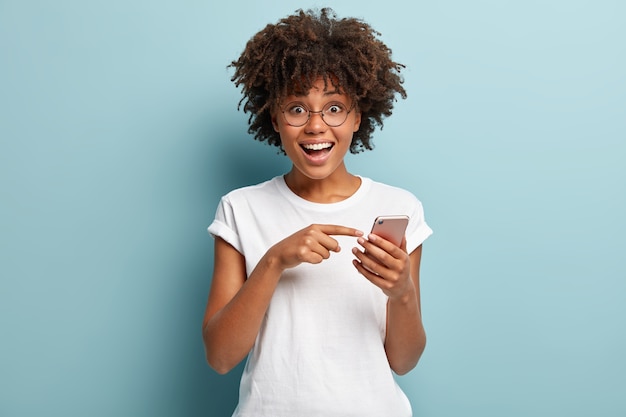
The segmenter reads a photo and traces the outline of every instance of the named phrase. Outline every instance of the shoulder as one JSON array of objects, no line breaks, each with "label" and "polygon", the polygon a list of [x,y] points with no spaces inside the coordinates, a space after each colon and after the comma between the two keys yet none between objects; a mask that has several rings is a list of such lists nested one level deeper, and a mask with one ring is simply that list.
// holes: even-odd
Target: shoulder
[{"label": "shoulder", "polygon": [[369,183],[369,191],[371,195],[377,198],[385,198],[392,199],[396,201],[405,201],[415,203],[419,203],[419,201],[415,195],[409,190],[399,187],[380,182],[367,178],[363,178],[363,181]]},{"label": "shoulder", "polygon": [[401,187],[393,186],[372,180],[370,188],[370,200],[380,213],[391,214],[405,214],[409,216],[409,224],[406,231],[407,245],[407,249],[409,253],[413,252],[419,246],[432,234],[432,230],[425,221],[424,210],[421,201],[410,191]]},{"label": "shoulder", "polygon": [[369,179],[364,179],[365,185],[369,182],[367,194],[367,203],[381,213],[392,214],[405,214],[416,220],[423,217],[423,208],[422,203],[413,192],[401,187],[391,185]]},{"label": "shoulder", "polygon": [[277,196],[280,192],[276,184],[278,176],[270,180],[254,185],[247,186],[235,189],[222,196],[217,206],[214,220],[209,227],[210,233],[221,237],[242,253],[241,246],[238,235],[239,225],[251,222],[255,217],[255,213],[271,211],[277,209],[280,200]]},{"label": "shoulder", "polygon": [[222,201],[235,202],[250,200],[261,200],[275,198],[279,193],[279,185],[281,177],[275,177],[271,179],[258,184],[241,187],[231,191],[222,197]]}]

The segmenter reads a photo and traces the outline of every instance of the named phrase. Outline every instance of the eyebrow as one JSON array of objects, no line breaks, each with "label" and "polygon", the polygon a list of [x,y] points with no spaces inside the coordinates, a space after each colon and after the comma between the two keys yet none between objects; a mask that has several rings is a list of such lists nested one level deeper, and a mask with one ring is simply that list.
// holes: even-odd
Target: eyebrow
[{"label": "eyebrow", "polygon": [[[345,95],[347,94],[340,92],[342,91],[335,89],[337,90],[334,90],[324,91],[323,96],[340,95]],[[304,97],[308,96],[308,91],[305,95],[305,93],[298,92],[295,92],[292,94],[296,97]]]}]

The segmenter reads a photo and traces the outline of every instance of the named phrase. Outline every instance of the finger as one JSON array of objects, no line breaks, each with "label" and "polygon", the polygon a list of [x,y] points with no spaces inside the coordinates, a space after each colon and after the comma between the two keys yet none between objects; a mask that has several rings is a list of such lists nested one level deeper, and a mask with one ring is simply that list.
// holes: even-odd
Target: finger
[{"label": "finger", "polygon": [[357,241],[364,249],[363,256],[368,258],[373,262],[379,263],[387,266],[393,262],[394,258],[376,243],[380,243],[384,240],[379,237],[373,237],[370,235],[368,240],[362,237],[358,238]]},{"label": "finger", "polygon": [[316,236],[316,240],[318,245],[322,248],[327,251],[339,252],[341,248],[338,241],[332,237],[322,232],[318,232]]},{"label": "finger", "polygon": [[[404,253],[405,255],[407,250],[402,248],[402,243],[400,247],[399,247],[393,243],[377,235],[373,234],[369,234],[367,237],[367,242],[371,244],[370,250],[374,253],[379,255],[381,262],[383,259],[388,259],[386,255],[390,255],[396,259],[400,259]],[[405,248],[406,246],[405,239],[404,236],[402,241]],[[378,250],[374,249],[377,248]]]},{"label": "finger", "polygon": [[296,256],[299,262],[304,262],[314,264],[320,263],[326,259],[330,258],[330,251],[325,247],[318,242],[312,239],[307,240],[304,244],[295,249],[296,251]]},{"label": "finger", "polygon": [[309,252],[308,252],[303,261],[304,262],[312,264],[318,264],[329,258],[329,252],[327,251],[320,253],[321,252],[311,251]]},{"label": "finger", "polygon": [[379,276],[383,273],[386,268],[384,265],[382,265],[373,259],[364,252],[359,251],[355,246],[352,251],[360,265],[364,267],[367,271],[375,275]]},{"label": "finger", "polygon": [[337,235],[352,236],[357,237],[365,235],[363,232],[357,229],[349,227],[339,225],[327,224],[323,224],[321,225],[317,225],[318,229],[319,230],[328,235]]},{"label": "finger", "polygon": [[373,284],[380,288],[384,290],[388,288],[388,284],[384,278],[377,274],[372,272],[365,267],[362,263],[361,264],[357,259],[353,260],[353,264],[359,273],[365,277],[369,281]]},{"label": "finger", "polygon": [[406,236],[404,236],[401,243],[400,248],[400,249],[406,253],[408,253],[407,250],[407,245]]}]

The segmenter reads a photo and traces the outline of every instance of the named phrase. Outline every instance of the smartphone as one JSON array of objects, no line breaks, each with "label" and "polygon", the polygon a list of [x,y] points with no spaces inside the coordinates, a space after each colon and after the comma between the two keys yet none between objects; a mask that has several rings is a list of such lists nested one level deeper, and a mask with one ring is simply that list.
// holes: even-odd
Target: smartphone
[{"label": "smartphone", "polygon": [[371,233],[375,234],[393,243],[398,246],[400,246],[408,224],[409,217],[405,215],[389,215],[385,216],[379,216],[376,218],[372,227]]}]

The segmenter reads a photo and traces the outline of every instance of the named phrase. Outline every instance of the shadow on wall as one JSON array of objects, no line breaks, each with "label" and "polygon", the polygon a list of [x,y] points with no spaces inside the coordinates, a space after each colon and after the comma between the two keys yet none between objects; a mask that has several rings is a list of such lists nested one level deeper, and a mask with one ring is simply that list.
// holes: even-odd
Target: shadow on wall
[{"label": "shadow on wall", "polygon": [[[202,165],[203,180],[196,182],[200,193],[206,193],[208,189],[211,195],[207,198],[209,206],[207,217],[207,226],[212,221],[212,216],[221,196],[233,189],[258,183],[287,172],[290,166],[288,158],[278,153],[278,149],[256,141],[239,126],[227,126],[223,131],[207,130],[212,132],[207,138],[197,162]],[[226,375],[219,375],[206,364],[201,344],[200,333],[198,332],[198,343],[201,354],[194,348],[194,359],[186,362],[190,368],[188,374],[192,378],[188,381],[190,392],[189,416],[230,416],[237,404],[240,377],[245,365],[245,360]],[[198,252],[194,259],[190,259],[190,265],[196,265],[196,271],[189,271],[195,278],[189,297],[203,306],[193,309],[199,313],[196,323],[201,320],[209,287],[212,268],[212,258],[207,263],[207,258],[213,252],[213,240],[207,235],[208,246],[202,245],[203,250]],[[195,360],[200,355],[202,360]],[[243,131],[241,134],[233,133]]]},{"label": "shadow on wall", "polygon": [[288,158],[280,152],[278,148],[253,139],[250,135],[245,134],[238,136],[230,134],[219,140],[220,144],[216,147],[218,151],[212,155],[213,160],[210,169],[211,181],[217,180],[220,184],[220,189],[225,189],[224,193],[236,188],[259,183],[285,173],[290,169],[291,164]]},{"label": "shadow on wall", "polygon": [[[193,326],[188,329],[188,339],[185,344],[185,358],[181,359],[184,375],[181,382],[185,385],[181,394],[181,398],[185,398],[182,407],[184,411],[178,410],[175,415],[190,417],[208,416],[212,417],[231,416],[237,404],[239,381],[245,364],[245,360],[226,375],[220,375],[211,369],[205,360],[200,325],[204,311],[210,280],[212,265],[207,262],[208,252],[203,250],[194,255],[196,264],[202,266],[188,272],[193,278],[190,288],[186,290],[187,298],[193,300],[193,306],[187,309],[187,314],[193,316],[182,320],[186,323],[192,322]],[[202,245],[205,248],[212,245]],[[210,236],[205,239],[210,241]]]}]

